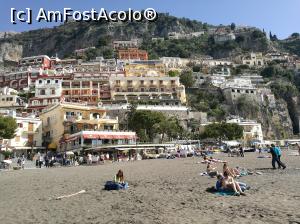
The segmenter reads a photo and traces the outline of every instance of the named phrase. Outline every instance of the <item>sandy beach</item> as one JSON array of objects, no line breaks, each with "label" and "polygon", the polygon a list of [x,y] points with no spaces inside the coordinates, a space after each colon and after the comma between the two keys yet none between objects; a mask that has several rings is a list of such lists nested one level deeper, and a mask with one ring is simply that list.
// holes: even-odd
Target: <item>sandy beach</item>
[{"label": "sandy beach", "polygon": [[[285,152],[282,159],[288,166],[286,170],[271,170],[271,158],[257,159],[257,153],[246,153],[246,158],[234,157],[229,157],[225,154],[217,154],[213,157],[227,160],[230,165],[260,170],[262,175],[251,175],[240,178],[240,180],[250,185],[251,189],[247,192],[247,196],[218,196],[205,190],[215,185],[216,180],[199,174],[205,171],[206,166],[198,163],[202,160],[198,157],[192,158],[167,160],[163,159],[116,163],[102,165],[44,169],[40,169],[0,172],[0,224],[35,223],[111,223],[115,224],[128,223],[146,224],[177,223],[300,223],[300,168],[300,156],[288,156]],[[111,180],[118,169],[122,169],[130,186],[128,190],[116,191],[104,191],[103,186],[107,180]],[[86,190],[86,193],[59,200],[54,199],[59,196],[75,193],[81,190]],[[219,164],[219,171],[223,164]]]}]

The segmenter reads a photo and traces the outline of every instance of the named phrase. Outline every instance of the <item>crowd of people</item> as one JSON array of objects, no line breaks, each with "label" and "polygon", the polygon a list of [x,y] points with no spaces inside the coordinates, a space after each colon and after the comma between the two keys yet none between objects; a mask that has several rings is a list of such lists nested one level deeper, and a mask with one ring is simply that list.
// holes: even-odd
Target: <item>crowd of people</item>
[{"label": "crowd of people", "polygon": [[45,154],[38,152],[33,158],[34,161],[37,168],[42,168],[43,166],[47,168],[51,167],[62,166],[76,166],[85,164],[89,165],[96,164],[104,163],[104,161],[110,160],[111,156],[109,153],[104,154],[104,153],[93,155],[90,153],[84,154],[86,155],[70,154],[64,153],[60,154],[46,153]]}]

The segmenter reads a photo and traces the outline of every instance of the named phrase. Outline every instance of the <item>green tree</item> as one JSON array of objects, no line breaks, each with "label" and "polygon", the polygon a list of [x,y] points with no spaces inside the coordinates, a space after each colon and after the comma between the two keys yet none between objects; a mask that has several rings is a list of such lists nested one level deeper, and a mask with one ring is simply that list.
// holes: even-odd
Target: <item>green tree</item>
[{"label": "green tree", "polygon": [[107,36],[103,36],[98,39],[96,47],[98,48],[102,47],[107,46],[109,42],[108,43],[109,37]]},{"label": "green tree", "polygon": [[177,70],[170,70],[169,72],[168,70],[168,75],[171,77],[175,77],[179,76],[180,72]]},{"label": "green tree", "polygon": [[103,58],[108,59],[114,58],[114,51],[110,48],[106,48],[108,49],[104,49],[102,52]]},{"label": "green tree", "polygon": [[16,130],[17,128],[17,124],[14,118],[10,117],[8,117],[0,116],[0,138],[9,139],[13,138],[15,135]]},{"label": "green tree", "polygon": [[196,66],[193,66],[192,70],[193,68],[193,72],[200,72],[201,71],[201,67],[198,65],[194,65]]},{"label": "green tree", "polygon": [[193,86],[195,80],[194,79],[191,71],[183,71],[180,76],[180,82],[187,88],[189,88]]},{"label": "green tree", "polygon": [[215,123],[205,126],[204,131],[201,136],[203,138],[213,138],[217,140],[234,140],[239,139],[243,137],[243,128],[237,124],[231,123],[227,123],[221,122],[223,123]]},{"label": "green tree", "polygon": [[235,30],[236,28],[236,24],[235,23],[231,23],[230,28],[232,29],[230,30]]},{"label": "green tree", "polygon": [[240,116],[244,118],[252,119],[257,117],[258,116],[259,106],[257,102],[251,98],[246,95],[242,95],[237,99],[236,104],[237,111]]},{"label": "green tree", "polygon": [[137,134],[141,142],[146,142],[153,141],[154,137],[158,134],[162,134],[161,141],[164,141],[166,134],[170,138],[176,138],[183,130],[179,123],[178,119],[176,117],[172,117],[168,118],[164,114],[160,112],[146,111],[140,111],[135,109],[137,108],[133,106],[128,114],[129,129],[136,131]]},{"label": "green tree", "polygon": [[300,36],[300,34],[298,33],[294,33],[290,36],[293,38],[299,38]]}]

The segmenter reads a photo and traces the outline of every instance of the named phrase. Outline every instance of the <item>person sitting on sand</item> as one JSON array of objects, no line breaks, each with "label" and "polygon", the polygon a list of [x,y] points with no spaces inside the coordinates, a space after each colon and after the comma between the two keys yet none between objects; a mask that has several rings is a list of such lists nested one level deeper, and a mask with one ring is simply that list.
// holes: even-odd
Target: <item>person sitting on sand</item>
[{"label": "person sitting on sand", "polygon": [[127,189],[128,187],[128,183],[126,182],[125,181],[124,175],[122,170],[119,170],[117,174],[116,174],[114,178],[114,182],[117,186],[118,184],[118,189]]},{"label": "person sitting on sand", "polygon": [[225,162],[223,166],[223,173],[227,172],[229,176],[234,177],[236,177],[240,175],[239,171],[237,169],[233,168],[229,168],[227,163]]},{"label": "person sitting on sand", "polygon": [[223,161],[219,159],[215,159],[211,156],[209,159],[210,162],[217,163],[217,162],[222,163],[226,163],[226,161]]},{"label": "person sitting on sand", "polygon": [[207,169],[207,173],[210,177],[214,177],[218,175],[218,171],[214,171],[216,170],[216,167],[214,167],[209,163],[208,162]]},{"label": "person sitting on sand", "polygon": [[225,171],[224,174],[224,178],[222,178],[221,183],[222,183],[221,185],[223,190],[232,190],[236,193],[234,195],[238,196],[240,195],[244,195],[244,196],[246,195],[242,190],[240,186],[233,178],[234,177],[232,177],[228,174],[229,173]]},{"label": "person sitting on sand", "polygon": [[125,183],[124,179],[124,175],[122,170],[119,170],[117,174],[115,175],[114,182],[121,184]]}]

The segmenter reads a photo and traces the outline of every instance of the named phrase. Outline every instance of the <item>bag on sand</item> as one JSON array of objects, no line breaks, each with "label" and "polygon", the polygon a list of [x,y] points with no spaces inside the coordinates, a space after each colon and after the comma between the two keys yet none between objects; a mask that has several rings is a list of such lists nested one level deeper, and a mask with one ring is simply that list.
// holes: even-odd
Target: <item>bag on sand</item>
[{"label": "bag on sand", "polygon": [[123,184],[117,183],[113,181],[107,181],[104,187],[105,190],[116,190],[127,189],[128,187],[128,183],[126,182]]}]

